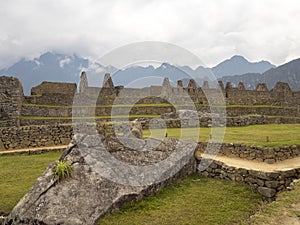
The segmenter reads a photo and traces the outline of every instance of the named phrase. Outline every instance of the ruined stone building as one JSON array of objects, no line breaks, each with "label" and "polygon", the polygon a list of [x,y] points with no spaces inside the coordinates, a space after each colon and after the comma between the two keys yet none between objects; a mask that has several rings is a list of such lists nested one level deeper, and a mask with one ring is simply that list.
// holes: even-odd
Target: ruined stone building
[{"label": "ruined stone building", "polygon": [[31,104],[40,105],[71,106],[75,104],[91,106],[99,105],[128,104],[142,103],[146,104],[163,103],[169,102],[172,104],[179,104],[186,103],[191,101],[195,104],[211,104],[216,99],[220,99],[220,92],[223,96],[226,104],[249,105],[300,106],[300,91],[296,92],[292,91],[287,83],[278,82],[273,89],[269,90],[265,84],[258,84],[255,90],[246,90],[244,84],[240,83],[237,87],[232,87],[231,83],[227,83],[225,87],[221,81],[218,82],[217,87],[210,87],[209,82],[204,81],[202,87],[198,87],[194,80],[190,80],[187,87],[183,87],[181,79],[178,81],[176,87],[172,86],[167,78],[164,79],[162,86],[153,86],[141,88],[127,88],[123,86],[114,86],[112,79],[110,74],[106,74],[103,81],[102,87],[90,87],[88,83],[87,74],[82,72],[78,90],[76,83],[43,82],[39,85],[32,88],[30,96],[24,96],[21,82],[17,78],[4,76],[0,77],[0,126],[18,126],[19,122],[19,118],[22,114],[22,106]]}]

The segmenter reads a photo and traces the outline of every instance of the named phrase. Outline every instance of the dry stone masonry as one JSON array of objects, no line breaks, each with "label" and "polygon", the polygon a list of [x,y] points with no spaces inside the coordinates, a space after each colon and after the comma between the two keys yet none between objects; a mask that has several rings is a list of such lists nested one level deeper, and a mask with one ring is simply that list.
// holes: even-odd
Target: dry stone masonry
[{"label": "dry stone masonry", "polygon": [[11,126],[19,126],[19,119],[21,112],[21,107],[23,100],[23,91],[21,82],[16,78],[14,77],[10,77],[0,76],[0,127]]},{"label": "dry stone masonry", "polygon": [[[222,156],[233,157],[243,159],[252,160],[260,162],[264,162],[270,164],[271,164],[300,156],[300,146],[298,145],[287,146],[277,147],[268,147],[252,146],[248,146],[243,144],[235,143],[222,143],[218,154]],[[197,154],[203,154],[207,144],[208,143],[202,142],[198,143]]]},{"label": "dry stone masonry", "polygon": [[16,127],[0,128],[0,150],[7,150],[29,148],[48,146],[63,145],[68,145],[73,135],[73,131],[72,126],[68,125],[54,125],[52,126],[28,126]]},{"label": "dry stone masonry", "polygon": [[[0,126],[16,126],[23,117],[37,116],[44,117],[70,117],[72,114],[72,109],[74,97],[81,99],[79,102],[87,107],[83,111],[83,115],[110,115],[111,108],[106,106],[113,104],[116,98],[123,104],[129,104],[133,101],[143,104],[153,104],[168,103],[162,98],[166,95],[175,97],[185,91],[196,105],[197,110],[209,111],[209,107],[201,106],[209,103],[205,94],[214,95],[217,89],[209,86],[209,82],[204,82],[202,87],[198,87],[194,80],[191,79],[187,87],[182,87],[182,81],[178,81],[178,87],[171,86],[168,79],[164,79],[162,86],[153,86],[142,88],[125,88],[122,86],[114,86],[112,79],[109,74],[106,74],[103,83],[102,88],[88,86],[87,74],[83,72],[79,86],[79,91],[77,91],[77,85],[72,83],[44,82],[37,86],[32,88],[30,96],[23,96],[22,83],[16,78],[2,76],[0,80],[0,100],[1,104],[0,117]],[[292,92],[290,88],[286,83],[278,82],[272,90],[268,90],[265,84],[258,84],[256,90],[246,90],[242,82],[235,89],[229,82],[224,89],[223,83],[219,81],[218,85],[225,98],[227,104],[232,104],[241,105],[244,107],[227,107],[227,116],[256,115],[263,115],[289,117],[299,117],[300,113],[300,92]],[[131,112],[135,114],[161,114],[174,111],[171,105],[161,107],[135,107]],[[95,105],[95,98],[97,106],[95,114],[92,107]],[[266,105],[263,107],[255,107],[255,105]],[[180,99],[181,102],[185,102],[185,99]],[[54,123],[52,121],[43,123]],[[173,102],[176,103],[176,97]]]},{"label": "dry stone masonry", "polygon": [[[262,171],[257,170],[247,169],[240,167],[229,166],[222,162],[215,159],[206,169],[200,172],[203,176],[209,177],[225,179],[230,180],[247,183],[248,184],[259,192],[263,196],[265,200],[270,201],[275,200],[277,193],[282,191],[286,189],[291,185],[293,181],[300,178],[300,168],[294,168],[281,171],[273,171],[268,172]],[[197,159],[204,160],[202,163],[205,163],[205,159],[200,157]]]}]

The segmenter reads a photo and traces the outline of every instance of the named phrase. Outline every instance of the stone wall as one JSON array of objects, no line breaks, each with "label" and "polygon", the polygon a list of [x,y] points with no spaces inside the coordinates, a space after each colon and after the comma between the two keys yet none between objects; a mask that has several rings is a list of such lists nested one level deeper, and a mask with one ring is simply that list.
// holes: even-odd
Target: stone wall
[{"label": "stone wall", "polygon": [[74,96],[74,95],[77,91],[77,86],[75,83],[71,83],[53,82],[48,82],[44,81],[39,85],[31,88],[31,95],[35,95],[52,94],[63,94],[70,95]]},{"label": "stone wall", "polygon": [[[86,76],[86,73],[83,74],[80,85],[85,87],[81,90],[80,95],[89,96],[93,98],[98,98],[98,102],[102,104],[112,104],[116,96],[119,99],[121,104],[127,104],[133,101],[127,97],[136,98],[136,100],[151,96],[159,96],[163,98],[167,96],[176,102],[185,102],[181,94],[185,91],[196,104],[208,104],[208,99],[205,95],[209,95],[210,102],[219,97],[218,93],[223,93],[225,99],[227,104],[258,105],[295,105],[299,104],[299,94],[292,91],[287,83],[278,82],[272,90],[268,90],[265,84],[258,84],[256,90],[246,90],[244,84],[240,83],[235,89],[229,82],[225,89],[223,84],[220,80],[218,84],[220,90],[208,86],[208,82],[204,82],[203,87],[197,87],[194,80],[191,79],[187,87],[178,86],[176,87],[172,87],[167,79],[164,79],[162,86],[153,86],[142,88],[125,88],[122,86],[115,87],[109,74],[105,74],[105,78],[103,82],[102,88],[98,87],[88,87]],[[66,92],[67,88],[62,87],[63,83],[59,83],[43,82],[42,84],[32,89],[32,94],[53,93],[62,93],[67,94]],[[64,84],[68,86],[73,84]],[[181,96],[178,100],[177,96]]]},{"label": "stone wall", "polygon": [[[72,107],[62,107],[40,106],[34,106],[26,105],[22,107],[22,116],[32,116],[55,117],[72,117]],[[115,106],[113,112],[117,115],[124,115],[124,112],[130,111],[130,114],[137,115],[160,115],[166,113],[172,112],[175,108],[171,106],[143,107],[135,106],[134,107],[124,106],[119,107]],[[85,106],[87,107],[75,107],[74,114],[81,116],[110,116],[112,112],[111,113],[112,107],[91,107]]]},{"label": "stone wall", "polygon": [[[12,127],[0,128],[0,149],[2,150],[26,148],[61,145],[67,145],[73,136],[73,125],[41,125],[39,126],[32,126]],[[231,157],[236,157],[244,159],[260,161],[260,162],[273,163],[300,156],[300,146],[296,145],[270,148],[270,147],[249,146],[242,144],[237,144],[223,143],[218,154]],[[116,127],[118,133],[125,130],[129,123],[125,123],[123,124],[118,124]],[[207,144],[208,143],[198,143],[198,151],[203,152]],[[95,125],[90,125],[86,124],[86,132],[95,131]],[[112,133],[112,125],[108,124],[106,128],[110,132]],[[96,131],[100,129],[97,125]],[[145,129],[145,122],[142,123]]]},{"label": "stone wall", "polygon": [[23,97],[23,90],[21,82],[16,78],[12,77],[0,76],[0,127],[11,126],[19,126],[19,118],[21,110],[21,106]]},{"label": "stone wall", "polygon": [[43,119],[36,119],[32,118],[28,119],[22,119],[21,117],[20,122],[20,126],[32,126],[49,125],[61,125],[70,124],[72,123],[72,119],[63,119],[65,118],[57,119],[47,119],[49,120]]},{"label": "stone wall", "polygon": [[31,95],[24,98],[24,102],[22,103],[29,104],[51,105],[65,106],[69,106],[73,105],[73,102],[74,96],[77,92],[77,85],[74,83],[49,82],[44,81],[46,82],[43,82],[39,85],[31,89]]},{"label": "stone wall", "polygon": [[[104,88],[89,87],[85,85],[84,92],[78,93],[76,84],[68,83],[48,82],[44,82],[36,87],[32,88],[32,95],[23,97],[23,93],[21,83],[15,78],[1,77],[0,84],[1,103],[0,116],[0,126],[14,126],[19,125],[20,108],[23,102],[21,116],[35,116],[72,117],[72,111],[70,107],[73,105],[74,96],[78,101],[78,106],[93,106],[89,108],[83,108],[79,111],[82,115],[93,116],[94,112],[93,105],[105,107],[96,107],[96,116],[111,115],[109,104],[130,104],[134,103],[145,104],[158,104],[167,102],[164,95],[168,95],[175,104],[184,102],[188,99],[176,98],[185,90],[196,104],[206,104],[208,103],[205,93],[213,96],[211,100],[217,99],[216,89],[208,87],[208,82],[204,83],[204,87],[196,87],[194,82],[190,81],[188,87],[173,87],[166,84],[162,86],[154,86],[142,88],[125,88],[121,86],[114,87],[109,75],[106,75],[109,85],[104,84]],[[244,84],[240,84],[237,88],[233,88],[230,84],[227,84],[225,89],[223,84],[219,82],[219,84],[228,104],[240,104],[246,106],[231,106],[226,108],[227,116],[232,117],[244,115],[262,115],[292,117],[300,117],[300,111],[299,103],[300,99],[300,92],[292,92],[287,83],[278,82],[274,88],[269,91],[264,84],[259,84],[256,90],[245,90]],[[138,107],[134,106],[131,110],[131,114],[141,115],[142,114],[153,114],[160,115],[170,111],[174,111],[174,107],[170,106]],[[197,105],[197,110],[201,112],[210,112],[210,107]],[[125,106],[116,110],[118,114],[123,115],[122,110],[129,108]],[[192,107],[178,106],[177,109],[188,109]],[[255,104],[267,104],[271,106],[255,106]],[[41,105],[50,105],[58,107],[45,107]],[[27,106],[31,104],[40,105],[33,107]]]},{"label": "stone wall", "polygon": [[[52,95],[52,100],[44,98],[46,100],[39,103],[40,105],[36,105],[34,106],[26,104],[22,106],[21,115],[25,116],[68,117],[72,117],[72,107],[66,105],[68,101],[73,101],[73,99],[68,99],[68,96],[63,96],[59,95],[57,100],[54,99],[56,95]],[[300,117],[300,107],[278,107],[266,106],[260,107],[248,106],[230,106],[226,108],[226,115],[229,117],[234,117],[248,115],[282,116],[283,117]],[[134,105],[133,107],[129,106],[121,106],[115,105],[113,111],[119,115],[124,115],[124,112],[130,110],[130,113],[136,115],[160,115],[171,112],[175,111],[175,107],[171,106],[157,106],[144,106]],[[89,116],[100,116],[111,115],[111,107],[109,106],[97,105],[99,106],[94,106],[76,107],[76,114],[80,115]],[[210,113],[211,110],[209,106],[175,106],[179,110],[191,110],[195,108],[202,113]],[[156,104],[151,97],[138,102],[140,104]],[[44,106],[42,105],[51,101],[54,104],[59,101],[62,103],[58,103],[65,106],[50,105]],[[26,98],[27,103],[36,103],[34,99],[36,97],[32,96]],[[43,98],[43,96],[39,96],[41,97],[36,98]]]},{"label": "stone wall", "polygon": [[44,93],[46,94],[38,95],[25,96],[23,104],[24,102],[25,106],[27,104],[49,105],[62,106],[71,106],[73,105],[74,95],[70,94],[56,93]]},{"label": "stone wall", "polygon": [[[242,116],[238,117],[226,117],[226,127],[246,126],[251,125],[274,124],[296,124],[300,123],[300,118],[286,118],[276,117],[256,116]],[[169,119],[165,120],[165,123],[161,123],[161,122],[155,119],[151,120],[151,124],[153,128],[164,128],[165,126],[169,128],[173,128],[194,127],[212,127],[212,117],[199,117],[199,123],[190,121],[189,119]],[[149,119],[141,120],[143,124],[143,129],[149,129]],[[217,116],[214,120],[215,124],[223,124],[223,119]]]},{"label": "stone wall", "polygon": [[[248,184],[259,192],[266,200],[271,201],[275,199],[278,192],[285,190],[291,184],[294,179],[300,179],[300,169],[293,169],[282,171],[270,172],[266,172],[235,167],[229,166],[221,162],[214,160],[204,171],[200,171],[201,174],[207,177],[219,178],[224,179],[237,181],[244,182]],[[204,160],[201,164],[206,162]]]},{"label": "stone wall", "polygon": [[[243,144],[235,143],[222,143],[218,154],[224,156],[241,158],[242,159],[253,160],[267,163],[272,164],[276,162],[297,157],[300,157],[300,145],[296,145],[279,147],[268,147],[252,146],[248,146]],[[197,154],[202,154],[205,149],[208,143],[198,143]]]},{"label": "stone wall", "polygon": [[[264,124],[300,124],[300,118],[296,117],[295,118],[291,117],[292,118],[286,117],[278,117],[256,116],[242,116],[238,117],[227,117],[226,122],[226,126],[230,127],[235,126],[261,125]],[[20,126],[41,125],[69,124],[74,123],[71,117],[62,118],[38,119],[32,118],[20,118]],[[212,123],[212,119],[209,117],[199,117],[199,123],[190,124],[189,120],[185,119],[181,120],[177,119],[169,119],[165,120],[166,126],[170,128],[193,127],[198,127],[199,124],[201,128],[202,127],[210,127]],[[146,115],[142,117],[137,117],[141,121],[143,125],[143,129],[148,129],[150,119],[154,128],[162,128],[165,126],[160,122],[154,119],[160,118],[146,117]],[[111,118],[95,118],[97,119],[90,118],[86,118],[85,121],[90,123],[97,122],[111,121]],[[220,119],[216,118],[215,122],[221,121]],[[133,120],[136,118],[132,117],[128,120]]]},{"label": "stone wall", "polygon": [[26,148],[30,148],[47,146],[64,145],[68,145],[73,135],[72,126],[68,125],[55,125],[53,126],[32,126],[12,127],[0,128],[0,150],[6,150]]},{"label": "stone wall", "polygon": [[269,91],[265,84],[258,84],[255,90],[246,90],[243,83],[240,83],[238,87],[234,88],[227,82],[225,90],[226,102],[229,104],[255,105],[295,105],[299,104],[299,98],[296,92],[292,92],[292,91],[287,83],[277,82],[273,89]]},{"label": "stone wall", "polygon": [[282,107],[266,106],[258,107],[252,106],[246,107],[248,106],[230,106],[226,108],[226,112],[227,116],[233,116],[252,115],[261,115],[276,116],[295,117],[300,117],[300,107],[297,107],[297,105],[292,106],[294,107]]}]

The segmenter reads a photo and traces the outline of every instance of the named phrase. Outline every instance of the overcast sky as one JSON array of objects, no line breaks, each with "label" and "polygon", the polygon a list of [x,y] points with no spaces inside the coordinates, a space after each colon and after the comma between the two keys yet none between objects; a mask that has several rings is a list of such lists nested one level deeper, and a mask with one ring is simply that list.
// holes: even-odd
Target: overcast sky
[{"label": "overcast sky", "polygon": [[300,56],[300,0],[294,0],[158,0],[68,0],[2,0],[0,4],[0,67],[8,66],[23,57],[28,58],[36,57],[47,50],[70,54],[74,53],[84,57],[99,57],[114,48],[134,42],[148,40],[169,42],[180,46],[189,50],[195,54],[208,66],[212,66],[219,62],[236,54],[242,55],[251,61],[267,60],[278,65]]}]

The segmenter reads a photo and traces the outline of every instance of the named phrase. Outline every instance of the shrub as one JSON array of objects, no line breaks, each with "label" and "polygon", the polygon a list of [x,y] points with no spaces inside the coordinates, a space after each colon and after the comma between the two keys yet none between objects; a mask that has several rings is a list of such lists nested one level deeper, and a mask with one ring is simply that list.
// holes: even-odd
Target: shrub
[{"label": "shrub", "polygon": [[73,169],[70,163],[66,161],[59,161],[53,169],[54,176],[58,178],[58,181],[71,177],[73,172]]}]

